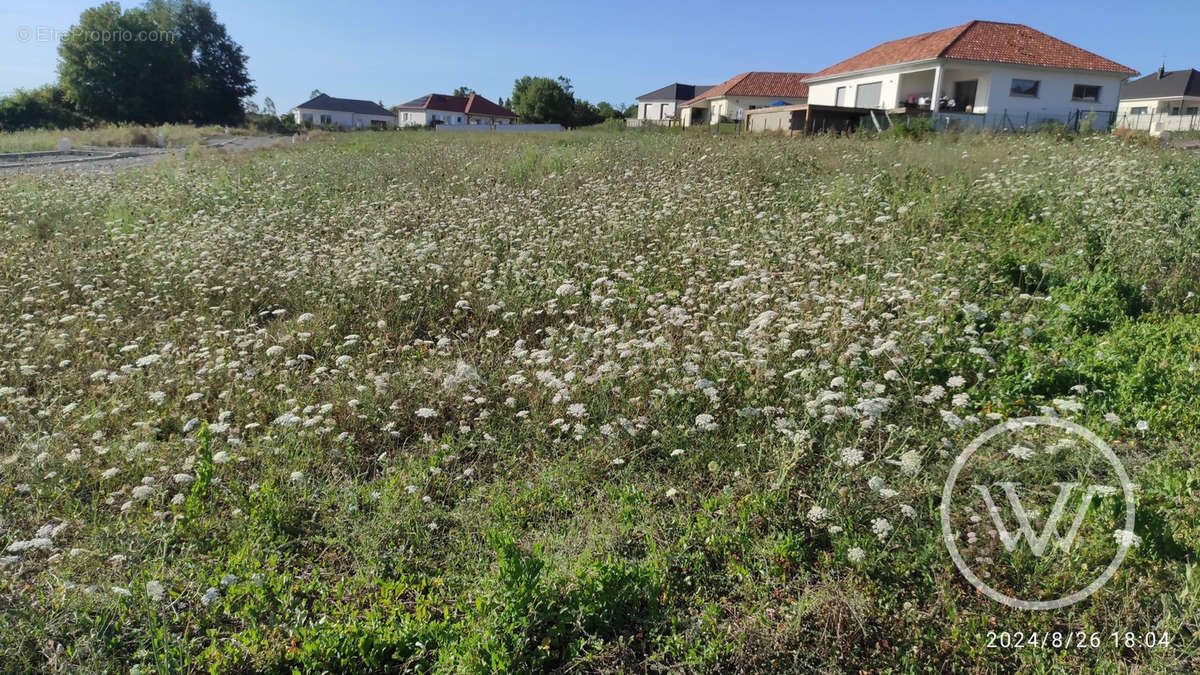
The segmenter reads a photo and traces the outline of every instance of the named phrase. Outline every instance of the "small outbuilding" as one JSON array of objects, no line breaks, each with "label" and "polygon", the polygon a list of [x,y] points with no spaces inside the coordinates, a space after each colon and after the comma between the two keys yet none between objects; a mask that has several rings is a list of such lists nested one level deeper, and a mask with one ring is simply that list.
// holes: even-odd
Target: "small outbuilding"
[{"label": "small outbuilding", "polygon": [[866,125],[871,128],[877,125],[881,128],[887,125],[888,121],[883,111],[866,108],[859,108],[828,106],[809,104],[770,106],[747,111],[745,118],[746,130],[754,132],[772,132],[788,134],[843,133],[853,132],[861,126]]}]

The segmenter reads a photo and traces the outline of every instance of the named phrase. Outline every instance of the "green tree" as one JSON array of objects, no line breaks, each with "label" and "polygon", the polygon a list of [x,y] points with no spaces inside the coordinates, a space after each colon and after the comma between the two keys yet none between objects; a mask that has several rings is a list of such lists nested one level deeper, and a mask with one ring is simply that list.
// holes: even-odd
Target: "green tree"
[{"label": "green tree", "polygon": [[263,105],[263,113],[272,117],[276,117],[278,113],[277,114],[275,103],[271,97],[265,97]]},{"label": "green tree", "polygon": [[452,96],[466,97],[477,92],[471,88],[466,86],[461,86],[456,88],[453,92]]},{"label": "green tree", "polygon": [[635,103],[628,106],[622,106],[624,117],[629,118],[636,118],[638,113],[639,106]]},{"label": "green tree", "polygon": [[571,94],[565,89],[561,81],[543,77],[525,76],[515,82],[512,96],[510,100],[510,107],[523,121],[531,123],[555,123],[572,126],[574,117],[574,100]]},{"label": "green tree", "polygon": [[82,113],[103,121],[153,123],[182,120],[186,106],[186,90],[189,77],[188,62],[180,49],[169,42],[129,39],[102,39],[96,36],[133,36],[155,33],[163,28],[145,8],[122,12],[116,1],[83,11],[78,24],[61,39],[59,68],[60,82],[67,96]]},{"label": "green tree", "polygon": [[607,102],[601,100],[595,107],[598,114],[604,119],[620,119],[624,117],[622,110],[613,106]]},{"label": "green tree", "polygon": [[47,85],[33,90],[18,90],[9,96],[0,99],[0,131],[8,132],[34,128],[49,128],[60,129],[81,127],[89,124],[89,119],[79,114],[67,99],[64,91],[56,85]]},{"label": "green tree", "polygon": [[602,122],[606,119],[595,106],[588,102],[580,99],[576,99],[571,107],[571,121],[570,126],[575,127],[588,127]]},{"label": "green tree", "polygon": [[197,0],[148,0],[147,9],[153,13],[162,15],[164,22],[173,27],[176,37],[175,44],[188,60],[189,78],[185,119],[218,123],[241,123],[243,116],[240,101],[256,92],[246,68],[247,58],[241,46],[229,37],[226,27],[218,22],[210,4]]},{"label": "green tree", "polygon": [[78,22],[59,44],[59,81],[67,96],[82,113],[103,121],[153,123],[187,121],[215,123],[238,123],[244,118],[242,102],[256,91],[246,71],[246,58],[240,46],[231,40],[208,4],[194,0],[150,0],[145,6],[124,11],[114,1],[83,11]]},{"label": "green tree", "polygon": [[318,89],[315,89],[310,92],[310,99],[323,95],[322,91]]}]

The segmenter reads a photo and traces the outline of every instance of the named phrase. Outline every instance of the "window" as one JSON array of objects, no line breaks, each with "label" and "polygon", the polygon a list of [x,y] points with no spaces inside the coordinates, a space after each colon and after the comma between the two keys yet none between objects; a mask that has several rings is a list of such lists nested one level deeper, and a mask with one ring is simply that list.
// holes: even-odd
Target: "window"
[{"label": "window", "polygon": [[855,107],[862,108],[876,108],[880,107],[882,88],[882,81],[857,85],[856,92]]},{"label": "window", "polygon": [[1142,106],[1140,107],[1135,107],[1130,110],[1130,114],[1135,115],[1144,115],[1148,113],[1148,106]]},{"label": "window", "polygon": [[840,107],[846,107],[847,95],[847,87],[843,86],[836,88],[834,105]]},{"label": "window", "polygon": [[1010,95],[1014,96],[1031,97],[1037,98],[1040,81],[1023,79],[1013,79],[1010,88]]},{"label": "window", "polygon": [[1200,114],[1200,107],[1188,107],[1186,114],[1189,115],[1195,115]]},{"label": "window", "polygon": [[461,124],[463,119],[462,116],[457,116],[456,119],[456,123],[457,123]]},{"label": "window", "polygon": [[1099,86],[1089,85],[1077,84],[1073,86],[1072,101],[1089,102],[1098,102],[1100,98],[1100,92],[1101,88]]},{"label": "window", "polygon": [[331,115],[321,114],[320,117],[320,124],[325,125],[330,125],[334,122]]},{"label": "window", "polygon": [[644,104],[644,110],[643,119],[650,119],[650,112],[651,104]]}]

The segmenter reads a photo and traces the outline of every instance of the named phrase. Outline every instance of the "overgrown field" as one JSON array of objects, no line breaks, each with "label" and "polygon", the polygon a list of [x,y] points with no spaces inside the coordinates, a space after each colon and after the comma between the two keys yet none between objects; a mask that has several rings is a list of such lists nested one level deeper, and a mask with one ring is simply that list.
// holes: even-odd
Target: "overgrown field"
[{"label": "overgrown field", "polygon": [[[941,137],[926,141],[578,132],[564,135],[342,134],[235,158],[205,151],[146,171],[0,178],[0,657],[4,670],[178,670],[732,671],[1197,668],[1200,406],[1200,155],[1127,145],[1111,138]],[[977,593],[957,572],[941,540],[938,509],[943,483],[958,450],[999,419],[1052,412],[1085,425],[1110,443],[1138,483],[1138,543],[1110,584],[1082,603],[1054,612],[1013,611]],[[988,649],[987,631],[1168,632],[1167,648]]]},{"label": "overgrown field", "polygon": [[[13,132],[0,132],[0,153],[55,150],[63,138],[70,139],[74,147],[87,146],[112,147],[158,146],[158,133],[162,131],[164,144],[168,146],[185,146],[210,138],[224,136],[224,128],[217,126],[194,127],[187,125],[166,124],[156,127],[150,127],[138,125],[109,125],[88,129],[50,130],[33,130]],[[230,134],[246,134],[246,130],[230,128]]]}]

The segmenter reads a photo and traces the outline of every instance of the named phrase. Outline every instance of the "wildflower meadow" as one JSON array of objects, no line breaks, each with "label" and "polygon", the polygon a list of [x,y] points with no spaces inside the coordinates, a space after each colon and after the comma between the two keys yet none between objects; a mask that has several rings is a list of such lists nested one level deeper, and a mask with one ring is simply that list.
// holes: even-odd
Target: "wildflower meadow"
[{"label": "wildflower meadow", "polygon": [[[811,137],[579,131],[555,136],[395,132],[336,134],[238,156],[198,147],[147,169],[0,176],[0,671],[152,671],[722,672],[1191,670],[1200,666],[1197,640],[1200,453],[1200,155],[1093,136]],[[1086,601],[1050,613],[1009,608],[981,594],[957,571],[943,542],[938,507],[954,456],[986,427],[1025,415],[1060,417],[1087,427],[1113,447],[1136,485],[1137,519],[1128,556],[1114,577]],[[988,632],[1103,634],[1099,645],[1002,647]],[[1093,536],[1040,571],[1047,576],[1113,542]],[[1152,646],[1108,637],[1129,632],[1170,636]]]}]

